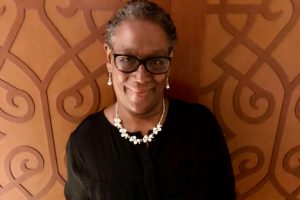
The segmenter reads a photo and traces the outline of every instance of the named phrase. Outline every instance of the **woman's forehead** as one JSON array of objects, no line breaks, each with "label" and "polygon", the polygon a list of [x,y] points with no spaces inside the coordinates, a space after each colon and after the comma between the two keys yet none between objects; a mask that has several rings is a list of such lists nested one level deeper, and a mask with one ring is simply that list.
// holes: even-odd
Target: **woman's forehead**
[{"label": "woman's forehead", "polygon": [[123,49],[130,50],[141,49],[155,51],[168,51],[170,45],[168,39],[167,35],[163,29],[159,25],[152,22],[141,20],[126,20],[116,28],[112,36],[112,43],[113,49]]}]

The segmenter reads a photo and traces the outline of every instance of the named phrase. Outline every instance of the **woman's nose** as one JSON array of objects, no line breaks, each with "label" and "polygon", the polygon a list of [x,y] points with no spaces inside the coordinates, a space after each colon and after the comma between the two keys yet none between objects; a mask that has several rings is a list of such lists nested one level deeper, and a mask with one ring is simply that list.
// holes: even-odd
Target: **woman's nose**
[{"label": "woman's nose", "polygon": [[150,79],[151,75],[147,70],[145,65],[144,64],[140,64],[137,70],[134,72],[136,77],[136,80],[142,82]]}]

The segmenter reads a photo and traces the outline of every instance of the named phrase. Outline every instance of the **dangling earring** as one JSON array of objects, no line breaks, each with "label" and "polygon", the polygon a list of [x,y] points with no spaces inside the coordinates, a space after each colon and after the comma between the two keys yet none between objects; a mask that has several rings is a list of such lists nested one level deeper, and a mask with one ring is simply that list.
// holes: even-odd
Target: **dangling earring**
[{"label": "dangling earring", "polygon": [[165,87],[168,91],[170,89],[169,80],[167,76],[166,86]]},{"label": "dangling earring", "polygon": [[107,83],[110,87],[112,84],[112,73],[110,71],[108,74],[108,81]]}]

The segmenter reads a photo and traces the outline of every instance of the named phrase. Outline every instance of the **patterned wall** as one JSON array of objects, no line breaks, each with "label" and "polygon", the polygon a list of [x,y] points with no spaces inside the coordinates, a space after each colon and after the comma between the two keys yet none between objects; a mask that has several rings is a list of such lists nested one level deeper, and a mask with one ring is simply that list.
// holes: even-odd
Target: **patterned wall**
[{"label": "patterned wall", "polygon": [[210,103],[225,131],[232,154],[232,158],[236,176],[239,199],[300,199],[300,64],[299,66],[300,39],[299,35],[300,27],[299,17],[300,13],[300,0],[289,0],[233,1],[222,0],[218,3],[214,1],[208,1],[206,7],[204,52],[203,59],[203,70],[200,74],[201,89],[200,93],[207,95],[208,103]]},{"label": "patterned wall", "polygon": [[[170,95],[190,101],[197,101],[207,105],[213,110],[222,126],[231,152],[236,179],[238,199],[263,200],[300,199],[300,59],[300,35],[300,0],[294,0],[156,0],[173,15],[179,34],[179,42],[173,63]],[[85,116],[100,109],[113,102],[113,93],[106,83],[105,57],[102,45],[103,25],[113,12],[122,2],[118,0],[0,0],[0,196],[0,200],[63,199],[63,186],[66,179],[65,144],[70,133]]]}]

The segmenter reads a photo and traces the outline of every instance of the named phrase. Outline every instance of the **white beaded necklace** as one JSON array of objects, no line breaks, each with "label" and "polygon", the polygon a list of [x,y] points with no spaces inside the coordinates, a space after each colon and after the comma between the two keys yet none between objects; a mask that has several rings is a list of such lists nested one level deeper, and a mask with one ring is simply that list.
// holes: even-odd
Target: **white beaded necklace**
[{"label": "white beaded necklace", "polygon": [[136,145],[137,144],[145,143],[150,142],[155,138],[153,137],[159,133],[162,129],[162,123],[161,125],[164,116],[165,110],[165,102],[163,99],[163,108],[162,113],[160,119],[158,123],[155,127],[153,127],[152,131],[153,132],[148,135],[144,135],[142,139],[140,139],[135,136],[131,136],[127,133],[127,129],[123,128],[122,123],[121,125],[122,121],[119,117],[118,110],[118,102],[116,102],[115,107],[115,111],[114,126],[118,128],[120,133],[121,133],[121,137],[122,137],[129,140],[131,142]]}]

